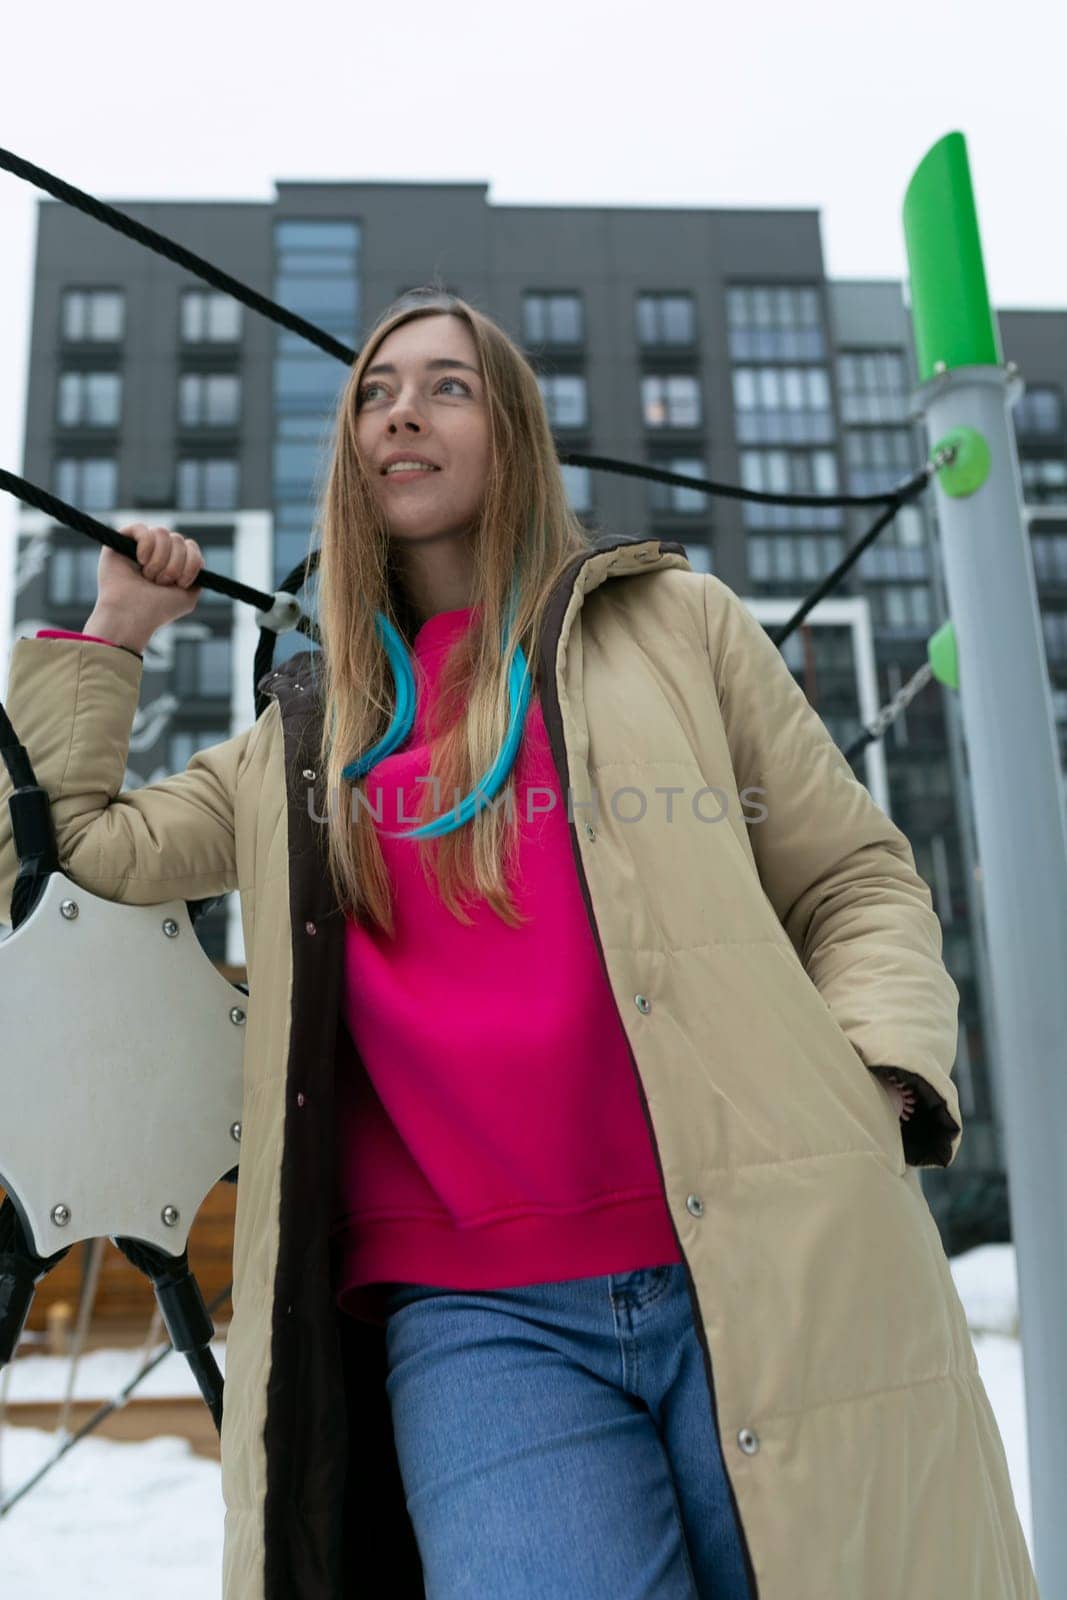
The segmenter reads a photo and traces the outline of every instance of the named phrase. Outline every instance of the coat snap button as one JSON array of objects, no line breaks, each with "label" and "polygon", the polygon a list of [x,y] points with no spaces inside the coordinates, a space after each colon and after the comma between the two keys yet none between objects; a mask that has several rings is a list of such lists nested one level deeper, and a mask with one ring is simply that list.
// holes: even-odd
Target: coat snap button
[{"label": "coat snap button", "polygon": [[760,1447],[760,1442],[756,1433],[748,1428],[742,1428],[738,1433],[738,1443],[742,1451],[748,1454],[756,1454]]},{"label": "coat snap button", "polygon": [[698,1195],[691,1194],[686,1197],[686,1205],[689,1212],[695,1216],[702,1216],[704,1212],[704,1204],[702,1200]]},{"label": "coat snap button", "polygon": [[314,780],[316,777],[316,772],[312,769],[304,769],[302,775],[305,780]]},{"label": "coat snap button", "polygon": [[584,831],[586,838],[594,842],[597,836],[595,830],[591,824],[585,821],[584,826]]},{"label": "coat snap button", "polygon": [[641,994],[637,994],[634,998],[638,1010],[647,1015],[651,1010],[651,1003],[646,997]]},{"label": "coat snap button", "polygon": [[305,924],[305,930],[308,935],[315,935],[317,931],[316,924],[312,921],[307,921]]}]

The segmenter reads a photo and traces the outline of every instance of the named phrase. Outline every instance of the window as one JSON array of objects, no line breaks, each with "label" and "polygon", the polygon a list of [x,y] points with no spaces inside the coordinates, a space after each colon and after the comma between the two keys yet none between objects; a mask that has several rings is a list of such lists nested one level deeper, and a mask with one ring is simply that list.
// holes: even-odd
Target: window
[{"label": "window", "polygon": [[[273,565],[276,583],[306,558],[313,544],[312,529],[317,491],[328,465],[331,428],[340,395],[350,375],[349,368],[289,330],[275,332],[273,371],[274,430],[271,459],[273,504],[275,509]],[[307,218],[278,220],[274,226],[274,298],[304,315],[349,347],[361,344],[361,224],[353,218]],[[309,644],[303,634],[279,637],[275,657],[276,665]]]},{"label": "window", "polygon": [[686,543],[684,547],[687,559],[695,572],[709,573],[713,572],[713,555],[710,545],[706,543]]},{"label": "window", "polygon": [[179,379],[179,418],[181,425],[189,427],[212,427],[235,426],[239,421],[241,391],[239,378],[236,374],[213,373],[185,373]]},{"label": "window", "polygon": [[[669,512],[687,515],[706,514],[708,509],[708,495],[706,491],[654,482],[648,482],[648,504],[650,512]],[[691,477],[707,477],[707,469],[703,458],[676,456],[670,458],[653,460],[649,464],[669,472]]]},{"label": "window", "polygon": [[895,487],[917,469],[912,437],[908,429],[846,430],[844,441],[848,474],[848,491],[853,494],[875,494]]},{"label": "window", "polygon": [[1041,620],[1044,636],[1047,660],[1060,662],[1067,659],[1067,610],[1047,610],[1042,613]]},{"label": "window", "polygon": [[1014,406],[1013,413],[1016,430],[1021,435],[1055,436],[1063,434],[1063,398],[1060,389],[1053,385],[1035,385],[1026,389]]},{"label": "window", "polygon": [[590,512],[593,507],[591,475],[590,468],[562,464],[561,471],[571,510],[578,514]]},{"label": "window", "polygon": [[314,512],[309,500],[299,503],[279,503],[274,520],[274,588],[293,569],[306,558],[315,545],[312,528]]},{"label": "window", "polygon": [[743,366],[733,369],[733,384],[737,438],[742,443],[784,442],[789,443],[822,443],[834,438],[834,424],[828,371],[821,367],[757,367]]},{"label": "window", "polygon": [[530,293],[524,295],[524,339],[528,345],[581,345],[584,341],[584,316],[581,296],[573,293]]},{"label": "window", "polygon": [[642,414],[645,427],[699,428],[702,421],[701,395],[697,378],[689,374],[662,375],[658,374],[646,374],[641,377]]},{"label": "window", "polygon": [[324,321],[342,321],[347,327],[355,319],[357,294],[355,279],[347,274],[324,275],[280,274],[276,280],[276,294],[281,304],[296,314],[320,324]]},{"label": "window", "polygon": [[[895,550],[910,549],[922,557],[922,566],[913,573],[902,570],[900,575],[926,576],[927,570],[927,538],[925,530],[924,511],[919,505],[913,503],[899,508],[891,522],[881,531],[874,545],[868,547],[860,559],[859,570],[864,572],[867,557],[875,557],[870,569],[870,576],[876,575],[877,561],[876,553],[891,548]],[[851,543],[857,542],[868,530],[871,524],[871,512],[866,508],[852,508],[847,511],[846,521]]]},{"label": "window", "polygon": [[825,356],[825,341],[822,327],[818,293],[814,287],[762,286],[733,286],[727,290],[727,317],[730,353],[733,359],[741,361],[756,360],[822,360]]},{"label": "window", "polygon": [[122,378],[114,371],[68,371],[60,374],[58,388],[57,422],[60,426],[117,427],[120,420]]},{"label": "window", "polygon": [[[353,341],[359,318],[359,287],[358,278],[360,227],[356,221],[306,219],[278,221],[274,229],[276,262],[273,297],[289,309],[323,327],[343,340]],[[296,349],[308,354],[307,341],[298,339]]]},{"label": "window", "polygon": [[315,486],[321,473],[324,480],[327,469],[331,429],[320,415],[292,415],[280,417],[277,423],[274,457],[274,477],[276,492],[283,496],[300,494]]},{"label": "window", "polygon": [[879,535],[879,541],[867,548],[859,557],[854,570],[866,580],[902,580],[927,578],[930,573],[925,549],[882,543]]},{"label": "window", "polygon": [[282,268],[287,271],[292,264],[287,257],[299,258],[300,268],[309,271],[331,269],[338,254],[350,253],[359,246],[359,224],[352,221],[309,220],[281,220],[276,223],[274,237]]},{"label": "window", "polygon": [[97,545],[55,548],[51,554],[46,571],[46,588],[47,600],[50,605],[92,605],[96,598],[100,550]]},{"label": "window", "polygon": [[213,726],[170,732],[167,744],[167,762],[171,773],[183,772],[194,754],[229,738],[229,729]]},{"label": "window", "polygon": [[695,344],[695,314],[693,298],[689,293],[664,293],[640,293],[637,299],[636,314],[638,341],[642,346],[659,345],[691,347]]},{"label": "window", "polygon": [[1061,456],[1025,457],[1020,460],[1020,470],[1025,500],[1030,503],[1041,504],[1054,504],[1067,501],[1067,459]]},{"label": "window", "polygon": [[349,375],[349,369],[324,352],[310,351],[302,340],[306,354],[279,354],[274,361],[274,402],[276,414],[281,415],[287,412],[333,412]]},{"label": "window", "polygon": [[238,463],[232,458],[187,457],[179,460],[177,476],[177,507],[182,510],[236,510],[238,503]]},{"label": "window", "polygon": [[585,377],[580,375],[548,375],[540,374],[538,380],[548,413],[550,424],[554,427],[585,427],[588,423],[586,385]]},{"label": "window", "polygon": [[69,457],[56,460],[54,482],[56,495],[71,504],[90,511],[115,509],[117,494],[117,463],[113,457]]},{"label": "window", "polygon": [[838,374],[842,422],[847,423],[905,423],[909,418],[909,387],[907,369],[902,351],[890,350],[853,351],[841,354],[838,360]]},{"label": "window", "polygon": [[208,698],[231,698],[231,642],[229,638],[213,638],[202,640],[178,640],[175,645],[174,666],[174,685],[176,694]]},{"label": "window", "polygon": [[[828,450],[803,451],[747,449],[740,452],[741,482],[743,487],[766,493],[833,495],[838,491],[837,461],[833,452]],[[751,527],[835,527],[841,524],[841,509],[836,507],[799,507],[743,502],[745,523]]]},{"label": "window", "polygon": [[1062,583],[1067,583],[1067,533],[1043,534],[1033,533],[1031,540],[1031,545],[1035,575],[1039,581]]},{"label": "window", "polygon": [[113,343],[122,340],[124,329],[124,295],[120,290],[65,290],[62,302],[62,333],[64,340],[70,343],[106,342]]},{"label": "window", "polygon": [[223,292],[193,289],[182,291],[180,325],[182,343],[228,343],[240,340],[242,304]]},{"label": "window", "polygon": [[840,536],[809,534],[784,534],[780,535],[751,535],[746,543],[750,579],[762,583],[812,584],[822,578],[842,560],[845,552],[844,540]]},{"label": "window", "polygon": [[904,633],[927,633],[933,625],[932,598],[929,587],[925,584],[885,585],[870,592],[876,624],[887,630]]}]

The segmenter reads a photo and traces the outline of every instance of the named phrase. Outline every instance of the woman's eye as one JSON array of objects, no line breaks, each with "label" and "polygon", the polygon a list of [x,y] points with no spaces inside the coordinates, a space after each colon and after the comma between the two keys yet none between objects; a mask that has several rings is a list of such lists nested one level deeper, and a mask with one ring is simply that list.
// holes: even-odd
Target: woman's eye
[{"label": "woman's eye", "polygon": [[[437,387],[441,388],[445,384],[458,384],[469,395],[472,391],[466,382],[455,377],[445,377]],[[377,383],[370,383],[363,386],[360,391],[358,397],[361,402],[367,399],[371,391],[383,387]]]}]

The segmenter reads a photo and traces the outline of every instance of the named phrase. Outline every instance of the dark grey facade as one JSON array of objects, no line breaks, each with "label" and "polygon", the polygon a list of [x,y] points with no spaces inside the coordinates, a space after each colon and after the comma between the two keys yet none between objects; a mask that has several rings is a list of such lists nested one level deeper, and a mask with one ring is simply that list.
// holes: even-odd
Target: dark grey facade
[{"label": "dark grey facade", "polygon": [[[120,207],[358,348],[365,328],[400,291],[435,278],[499,320],[538,369],[559,446],[760,488],[816,493],[879,491],[916,471],[927,451],[910,402],[915,373],[901,284],[826,280],[818,212],[491,206],[483,184],[281,184],[273,203],[123,203]],[[270,589],[307,551],[343,364],[211,291],[190,275],[77,212],[50,201],[40,203],[23,473],[109,521],[163,523],[198,537],[212,565]],[[1002,1173],[996,1062],[991,1057],[981,898],[958,709],[950,693],[930,684],[888,730],[877,753],[887,809],[908,837],[944,928],[945,960],[962,993],[957,1076],[967,1131],[952,1173],[925,1175],[932,1199],[976,1175]],[[866,528],[875,513],[758,506],[566,467],[571,502],[590,528],[616,534],[662,534],[685,541],[695,567],[713,571],[754,605],[800,600]],[[252,614],[209,599],[154,644],[126,781],[132,786],[180,769],[194,750],[245,726],[252,716]],[[1060,745],[1067,749],[1067,439],[1064,429],[1067,311],[1000,313],[1005,355],[1018,363],[1029,387],[1016,415]],[[897,518],[834,593],[869,605],[878,705],[888,701],[926,659],[926,642],[947,616],[932,495]],[[83,626],[94,599],[97,547],[27,511],[21,519],[13,631]],[[844,749],[861,729],[855,630],[815,616],[783,652],[833,736]],[[241,960],[239,922],[232,907],[215,910],[198,928],[210,955]],[[302,635],[279,640],[279,659],[306,645]]]}]

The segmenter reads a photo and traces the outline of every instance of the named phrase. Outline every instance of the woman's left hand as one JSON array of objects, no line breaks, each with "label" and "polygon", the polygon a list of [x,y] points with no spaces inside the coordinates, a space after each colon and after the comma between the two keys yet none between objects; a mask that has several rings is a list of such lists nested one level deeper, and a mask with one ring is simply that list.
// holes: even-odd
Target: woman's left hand
[{"label": "woman's left hand", "polygon": [[902,1080],[888,1077],[880,1078],[901,1120],[906,1121],[913,1115],[915,1108],[915,1093],[913,1088]]}]

